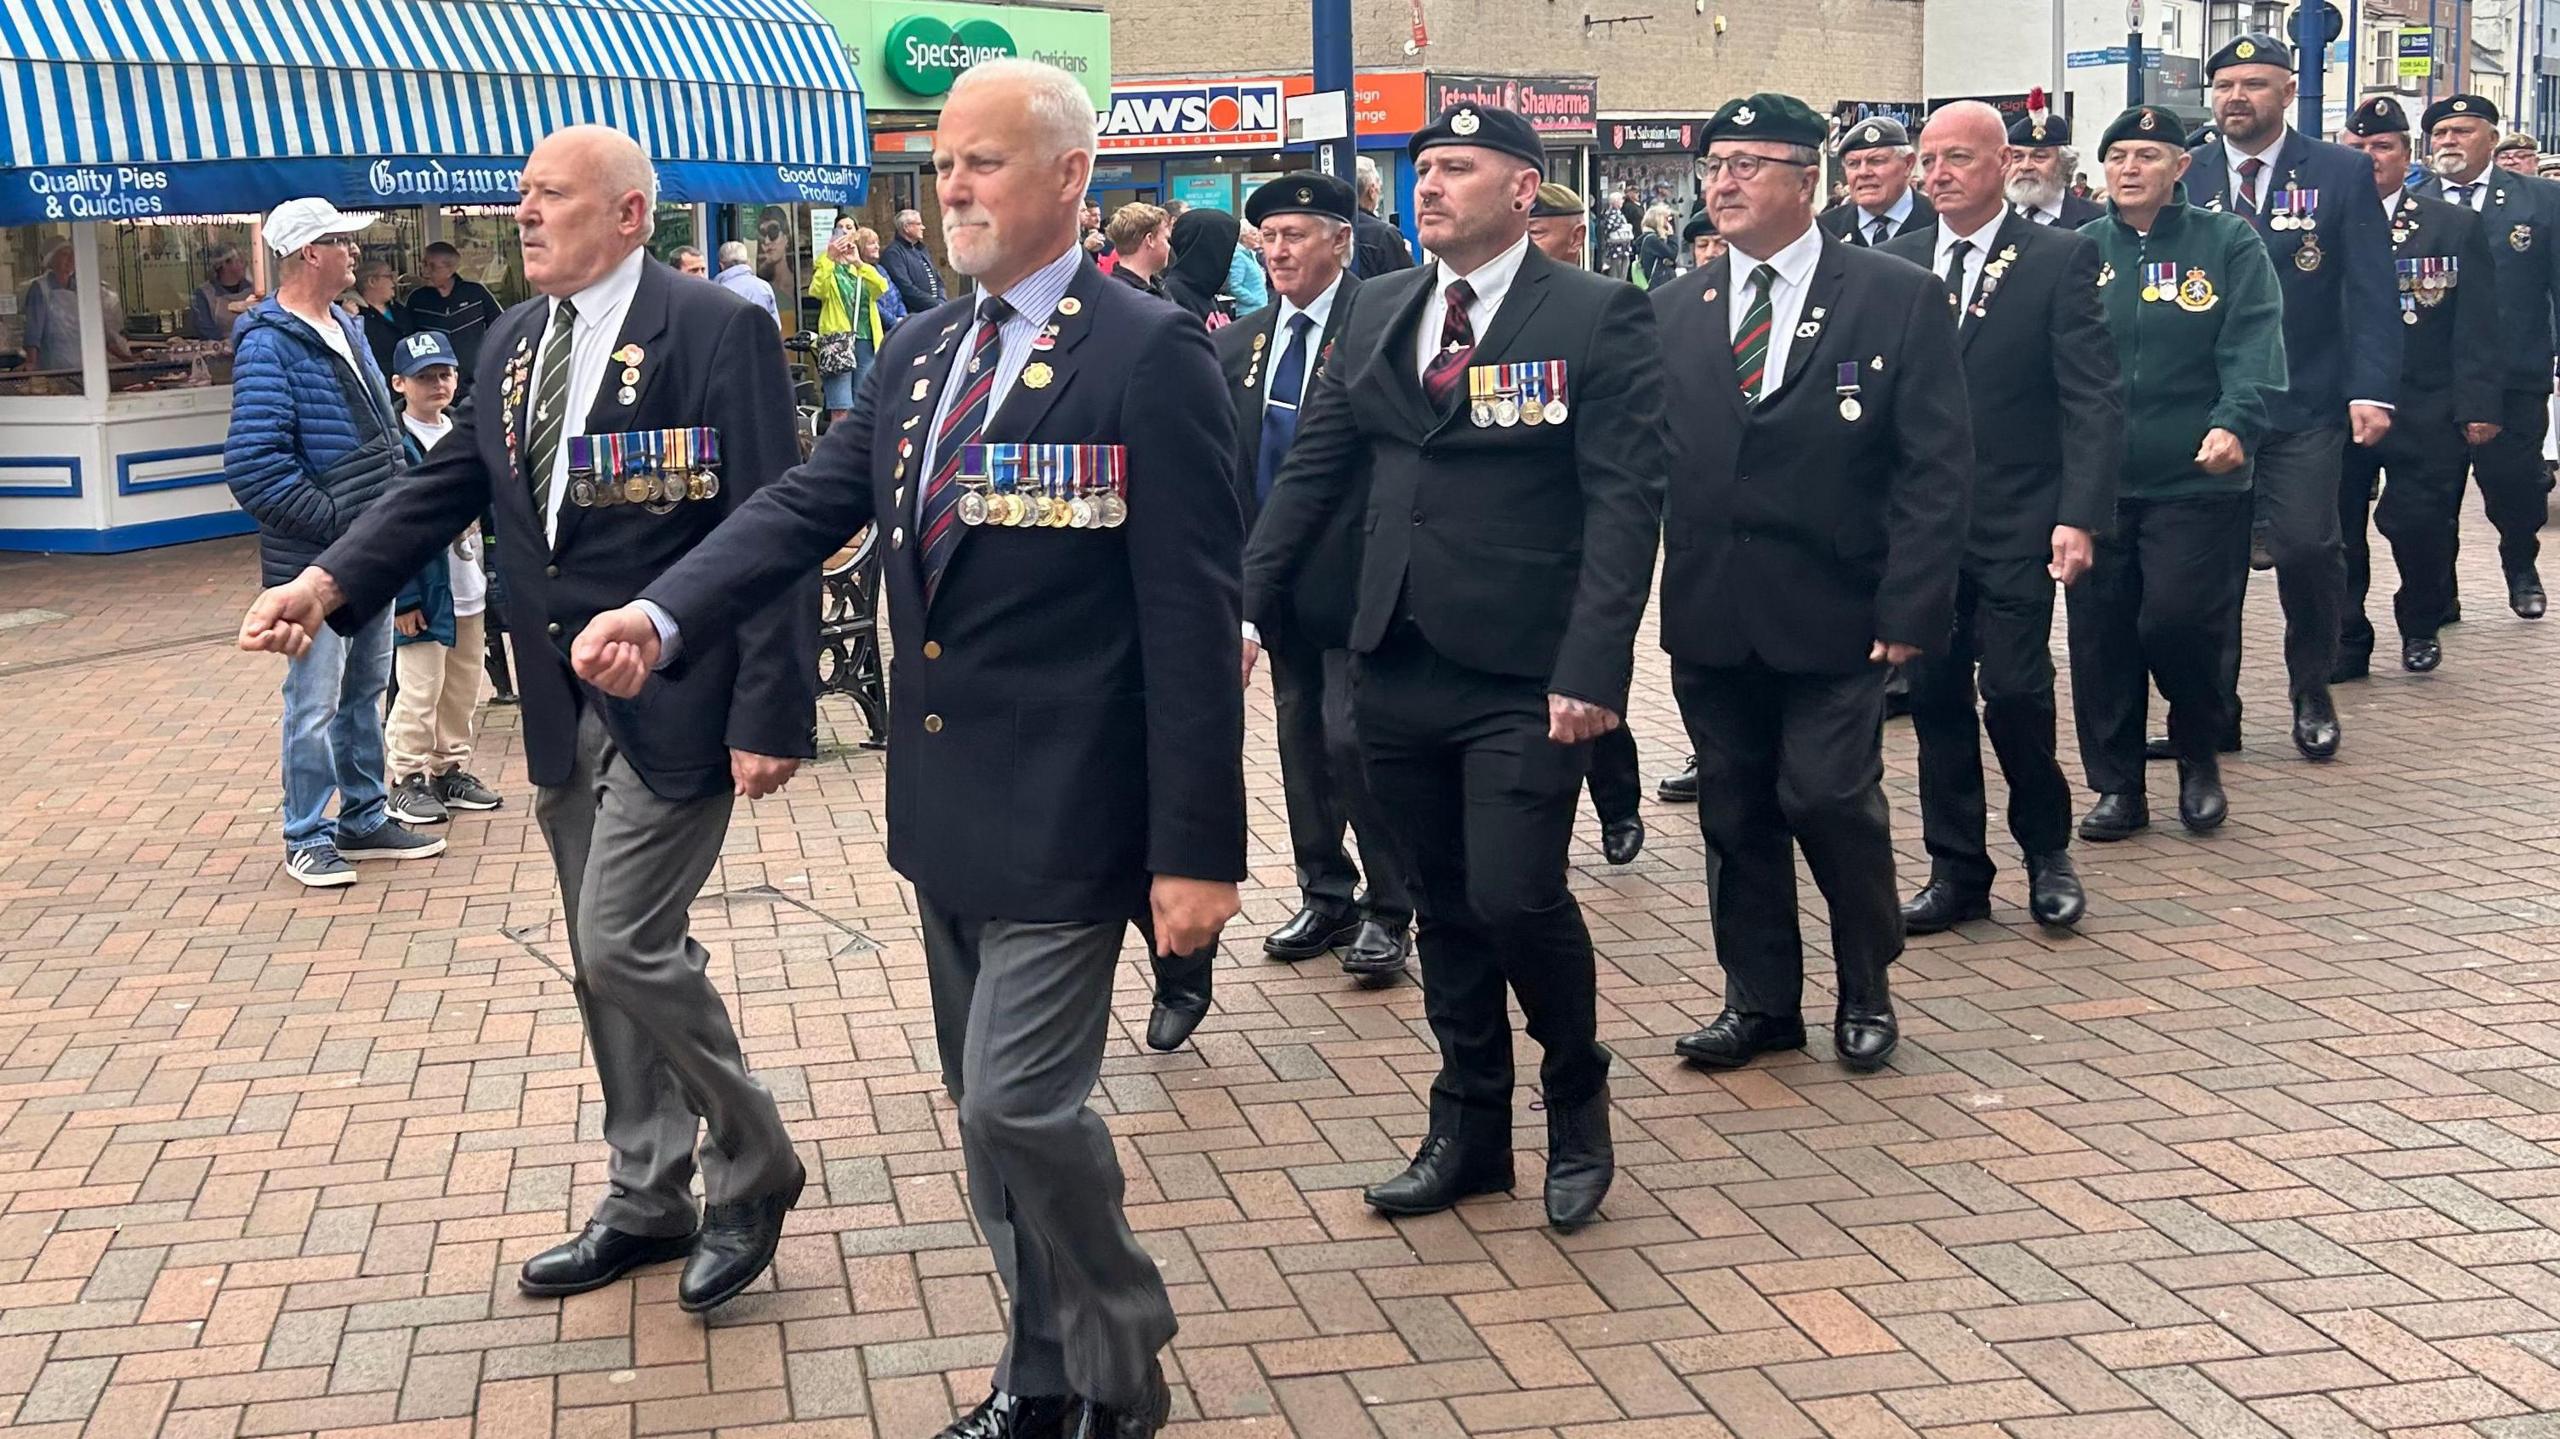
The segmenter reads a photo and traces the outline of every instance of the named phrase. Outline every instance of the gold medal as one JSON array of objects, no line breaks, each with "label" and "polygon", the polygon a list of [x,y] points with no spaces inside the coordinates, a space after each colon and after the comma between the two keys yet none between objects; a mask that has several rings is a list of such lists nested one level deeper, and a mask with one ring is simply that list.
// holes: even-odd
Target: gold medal
[{"label": "gold medal", "polygon": [[1544,406],[1534,398],[1526,398],[1520,404],[1520,421],[1523,425],[1532,426],[1543,425],[1545,421]]},{"label": "gold medal", "polygon": [[2140,293],[2140,298],[2146,302],[2157,302],[2161,297],[2160,291],[2154,286],[2145,285]]},{"label": "gold medal", "polygon": [[655,485],[649,477],[636,475],[629,478],[623,483],[622,490],[623,498],[629,503],[645,503],[655,499]]},{"label": "gold medal", "polygon": [[1035,391],[1044,389],[1052,383],[1054,372],[1047,363],[1034,361],[1022,371],[1020,378],[1024,386]]}]

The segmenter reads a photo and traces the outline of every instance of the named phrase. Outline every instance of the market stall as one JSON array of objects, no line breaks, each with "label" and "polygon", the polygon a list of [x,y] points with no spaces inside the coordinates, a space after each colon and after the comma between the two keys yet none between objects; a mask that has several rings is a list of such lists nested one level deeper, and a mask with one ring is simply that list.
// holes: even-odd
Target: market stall
[{"label": "market stall", "polygon": [[363,237],[367,259],[387,262],[406,288],[425,245],[444,240],[501,300],[522,298],[507,211],[531,146],[556,127],[594,121],[630,132],[656,160],[665,236],[701,234],[703,206],[741,202],[860,205],[869,161],[861,94],[836,35],[802,0],[369,0],[244,10],[195,0],[0,0],[0,284],[0,550],[115,551],[247,530],[222,483],[220,453],[229,413],[229,321],[268,286],[256,217],[283,199],[313,194],[381,217]]}]

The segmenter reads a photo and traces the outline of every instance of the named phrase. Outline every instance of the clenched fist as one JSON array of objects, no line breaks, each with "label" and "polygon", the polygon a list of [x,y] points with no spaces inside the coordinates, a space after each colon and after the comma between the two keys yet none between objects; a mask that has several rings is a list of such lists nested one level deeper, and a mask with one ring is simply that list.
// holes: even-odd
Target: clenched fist
[{"label": "clenched fist", "polygon": [[637,696],[660,660],[661,644],[657,628],[646,612],[634,604],[596,614],[573,643],[570,658],[576,675],[606,694],[627,700]]}]

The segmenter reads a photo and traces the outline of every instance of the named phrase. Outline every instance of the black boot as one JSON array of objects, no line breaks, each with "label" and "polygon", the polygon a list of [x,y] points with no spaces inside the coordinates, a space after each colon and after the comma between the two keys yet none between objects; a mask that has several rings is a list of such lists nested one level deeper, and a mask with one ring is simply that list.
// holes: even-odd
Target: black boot
[{"label": "black boot", "polygon": [[1544,1199],[1550,1227],[1569,1234],[1593,1221],[1614,1179],[1614,1150],[1611,1136],[1608,1091],[1605,1081],[1599,1093],[1570,1108],[1551,1108],[1548,1115],[1549,1151]]},{"label": "black boot", "polygon": [[2057,927],[2068,927],[2076,924],[2085,913],[2086,903],[2085,891],[2068,850],[2057,850],[2046,854],[2027,856],[2031,915],[2040,924]]},{"label": "black boot", "polygon": [[1149,1047],[1163,1053],[1178,1049],[1191,1035],[1212,1005],[1212,984],[1216,947],[1214,943],[1195,955],[1154,958],[1155,997],[1146,1038]]},{"label": "black boot", "polygon": [[1692,754],[1679,773],[1661,780],[1657,787],[1657,796],[1661,801],[1669,803],[1695,803],[1700,798],[1696,755]]},{"label": "black boot", "polygon": [[2124,840],[2148,828],[2147,799],[2141,792],[2103,793],[2080,823],[2078,833],[2083,840],[2094,842],[2111,842]]},{"label": "black boot", "polygon": [[1412,1163],[1402,1174],[1367,1189],[1363,1198],[1371,1208],[1387,1215],[1412,1216],[1441,1212],[1468,1197],[1512,1190],[1515,1180],[1511,1153],[1507,1147],[1496,1150],[1485,1144],[1470,1146],[1451,1135],[1433,1134],[1424,1139]]},{"label": "black boot", "polygon": [[1987,890],[1978,890],[1941,879],[1933,879],[1902,905],[1901,912],[1908,935],[1925,935],[1947,931],[1965,922],[1990,918],[1990,900]]},{"label": "black boot", "polygon": [[2227,802],[2219,776],[2218,761],[2211,755],[2197,761],[2181,761],[2179,766],[2180,782],[2179,810],[2181,822],[2192,832],[2205,833],[2222,826],[2227,816]]}]

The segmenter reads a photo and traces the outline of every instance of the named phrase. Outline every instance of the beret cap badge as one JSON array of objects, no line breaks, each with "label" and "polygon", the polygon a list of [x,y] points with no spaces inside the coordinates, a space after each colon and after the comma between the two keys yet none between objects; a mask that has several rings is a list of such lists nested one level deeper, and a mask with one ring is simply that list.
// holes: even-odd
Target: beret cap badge
[{"label": "beret cap badge", "polygon": [[1453,114],[1450,120],[1450,128],[1456,134],[1463,136],[1476,134],[1482,122],[1473,110],[1462,109]]},{"label": "beret cap badge", "polygon": [[2253,42],[2244,39],[2235,46],[2234,53],[2238,58],[2245,61],[2252,58],[2256,53],[2256,48]]},{"label": "beret cap badge", "polygon": [[1756,119],[1756,113],[1747,105],[1738,109],[1732,117],[1733,123],[1743,126],[1750,126]]}]

